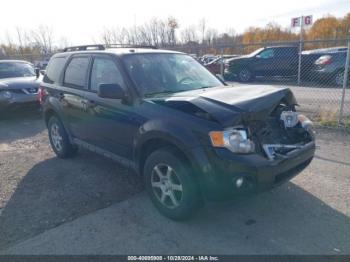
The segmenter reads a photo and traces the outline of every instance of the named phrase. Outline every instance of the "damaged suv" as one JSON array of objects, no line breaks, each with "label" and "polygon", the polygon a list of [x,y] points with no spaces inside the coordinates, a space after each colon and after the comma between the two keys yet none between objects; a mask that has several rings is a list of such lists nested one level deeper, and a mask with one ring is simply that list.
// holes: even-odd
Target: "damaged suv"
[{"label": "damaged suv", "polygon": [[289,180],[307,167],[313,158],[315,149],[314,135],[311,121],[295,111],[297,103],[291,91],[287,88],[282,88],[255,86],[228,86],[191,57],[179,52],[129,46],[125,47],[96,45],[67,48],[51,58],[39,94],[52,148],[59,158],[72,157],[80,146],[111,158],[131,168],[142,176],[147,191],[152,201],[162,214],[170,218],[178,220],[187,218],[207,200],[227,199],[239,195],[263,191]]}]

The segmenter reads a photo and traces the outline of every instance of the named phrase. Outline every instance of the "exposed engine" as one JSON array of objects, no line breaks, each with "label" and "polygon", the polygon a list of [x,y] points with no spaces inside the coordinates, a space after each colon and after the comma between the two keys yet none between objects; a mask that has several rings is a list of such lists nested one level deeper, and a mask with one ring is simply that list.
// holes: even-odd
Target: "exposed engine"
[{"label": "exposed engine", "polygon": [[271,160],[279,157],[283,158],[290,152],[301,148],[313,140],[313,134],[312,123],[309,119],[293,110],[294,109],[284,105],[279,105],[268,117],[265,121],[252,121],[248,123],[251,135],[257,147],[257,150]]}]

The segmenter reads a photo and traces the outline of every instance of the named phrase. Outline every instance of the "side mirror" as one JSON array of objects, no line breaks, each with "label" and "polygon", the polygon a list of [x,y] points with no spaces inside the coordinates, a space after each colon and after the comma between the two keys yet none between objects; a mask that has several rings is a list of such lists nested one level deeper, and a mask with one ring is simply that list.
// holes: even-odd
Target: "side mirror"
[{"label": "side mirror", "polygon": [[39,78],[40,74],[40,69],[39,68],[35,68],[35,73],[37,78]]},{"label": "side mirror", "polygon": [[259,59],[262,57],[259,55],[254,56]]},{"label": "side mirror", "polygon": [[102,98],[117,99],[124,99],[126,96],[124,91],[120,85],[118,84],[100,84],[98,88],[98,96]]}]

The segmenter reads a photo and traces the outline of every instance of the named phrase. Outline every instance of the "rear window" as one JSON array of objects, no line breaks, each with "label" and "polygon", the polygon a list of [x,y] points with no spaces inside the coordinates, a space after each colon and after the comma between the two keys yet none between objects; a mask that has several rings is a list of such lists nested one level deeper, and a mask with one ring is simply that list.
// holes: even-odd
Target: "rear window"
[{"label": "rear window", "polygon": [[55,58],[51,59],[47,68],[46,73],[43,80],[46,83],[57,83],[59,80],[60,75],[67,59],[60,57],[57,58]]},{"label": "rear window", "polygon": [[77,88],[85,88],[86,86],[86,80],[89,64],[89,57],[74,57],[70,62],[65,72],[64,83],[67,86]]}]

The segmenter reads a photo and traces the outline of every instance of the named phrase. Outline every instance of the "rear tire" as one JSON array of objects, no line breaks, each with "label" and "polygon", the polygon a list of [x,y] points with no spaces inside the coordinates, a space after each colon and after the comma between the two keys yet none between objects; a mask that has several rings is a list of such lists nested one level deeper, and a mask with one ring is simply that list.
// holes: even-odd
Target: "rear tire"
[{"label": "rear tire", "polygon": [[153,203],[162,214],[167,217],[174,220],[185,220],[191,217],[200,206],[202,202],[200,195],[198,186],[189,166],[183,158],[179,157],[176,151],[171,149],[166,148],[155,151],[147,158],[144,168],[143,176],[146,189]]},{"label": "rear tire", "polygon": [[68,135],[63,125],[59,119],[55,116],[51,116],[48,122],[48,131],[50,143],[53,150],[57,156],[57,157],[62,158],[67,158],[72,157],[76,154],[78,150],[77,146],[72,144],[69,139]]}]

